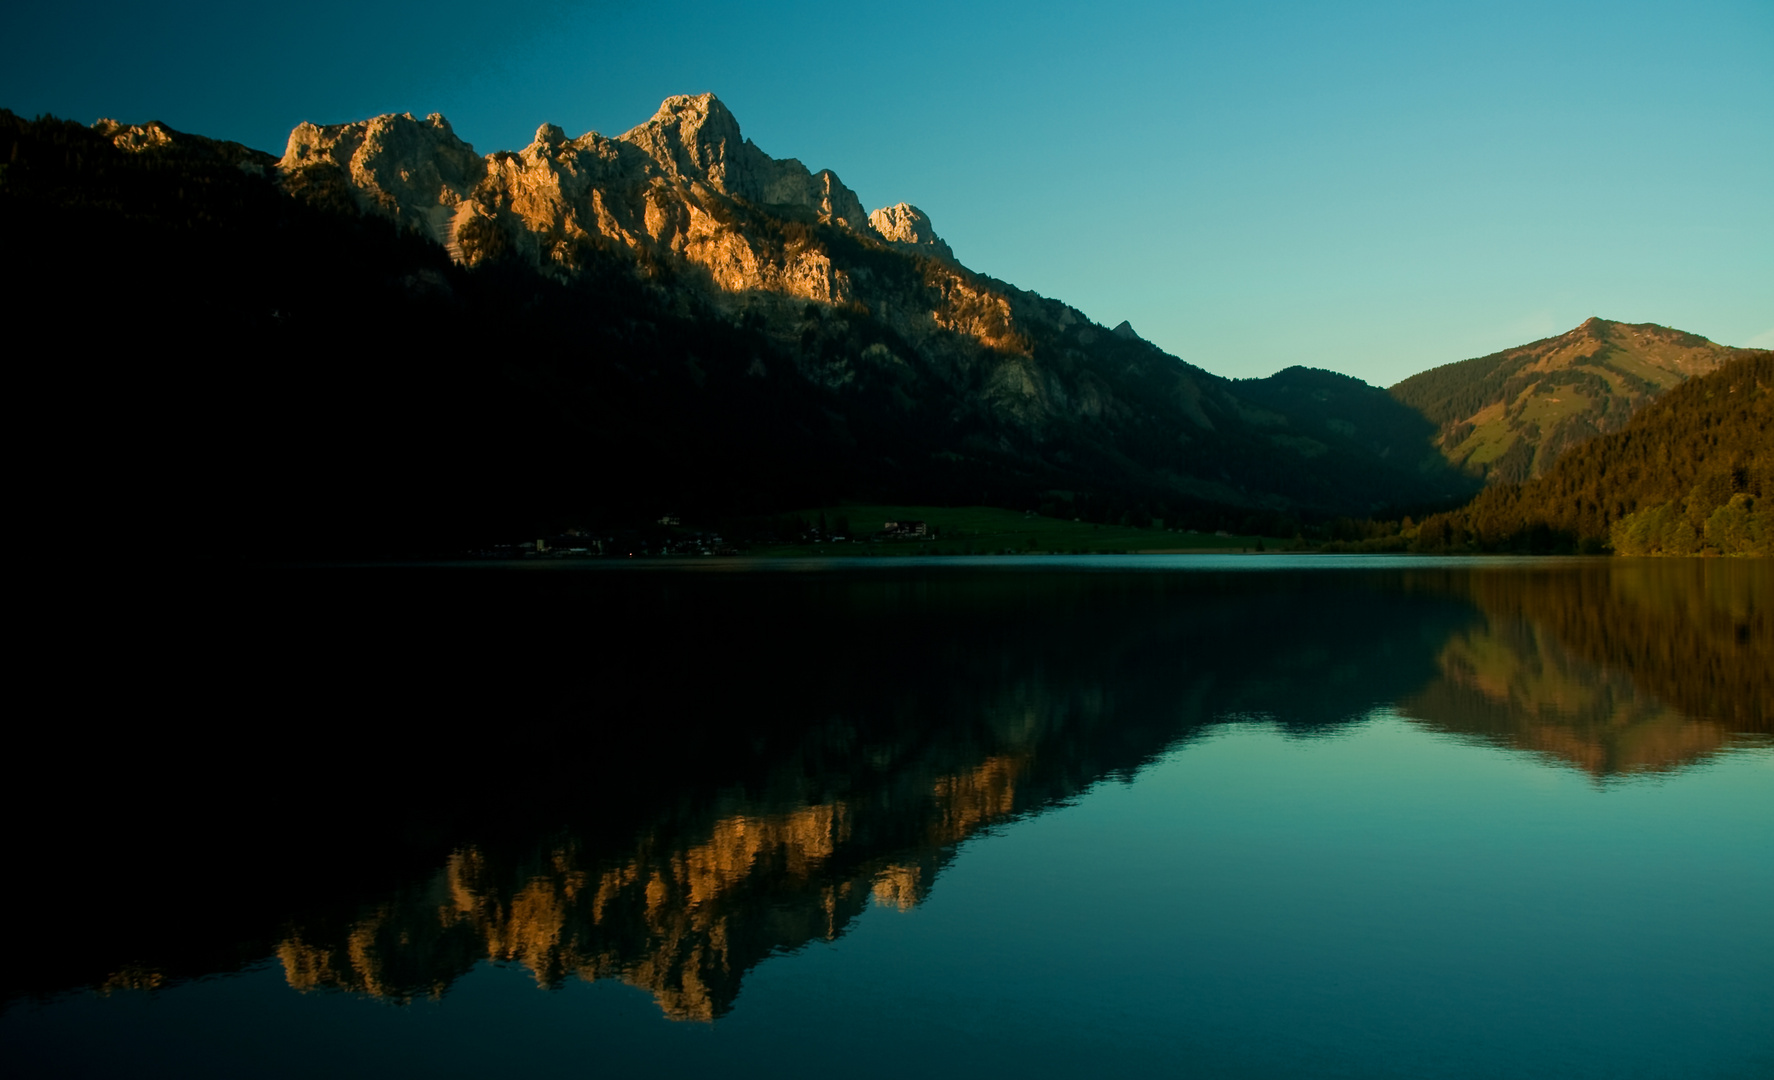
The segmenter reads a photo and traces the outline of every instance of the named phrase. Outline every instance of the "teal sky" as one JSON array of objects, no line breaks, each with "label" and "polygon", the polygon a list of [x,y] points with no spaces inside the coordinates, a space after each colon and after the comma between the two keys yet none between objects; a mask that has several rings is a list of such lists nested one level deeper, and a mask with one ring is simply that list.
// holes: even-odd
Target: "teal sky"
[{"label": "teal sky", "polygon": [[833,169],[872,207],[902,200],[921,206],[969,267],[1069,302],[1107,325],[1126,319],[1153,342],[1215,373],[1246,378],[1305,363],[1388,384],[1418,370],[1564,331],[1591,315],[1672,325],[1729,344],[1774,347],[1774,10],[1769,0],[1708,3],[1228,4],[616,4],[546,0],[520,7],[442,0],[365,5],[328,0],[278,9],[239,3],[144,4],[73,0],[0,10],[0,105],[21,113],[165,123],[279,152],[292,125],[441,110],[480,152],[522,147],[542,121],[614,135],[647,118],[665,95],[714,90],[765,152]]}]

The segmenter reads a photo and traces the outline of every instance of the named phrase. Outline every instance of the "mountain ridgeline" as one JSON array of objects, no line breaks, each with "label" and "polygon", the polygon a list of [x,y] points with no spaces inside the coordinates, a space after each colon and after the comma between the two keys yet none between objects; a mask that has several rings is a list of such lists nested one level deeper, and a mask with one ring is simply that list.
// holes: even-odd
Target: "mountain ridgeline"
[{"label": "mountain ridgeline", "polygon": [[118,520],[178,520],[188,536],[252,534],[275,546],[317,552],[413,550],[673,512],[712,517],[764,513],[848,498],[1026,507],[1048,504],[1087,520],[1151,516],[1200,527],[1288,532],[1315,518],[1456,505],[1478,486],[1429,445],[1436,425],[1382,390],[1329,372],[1294,367],[1265,380],[1224,380],[1160,351],[1124,324],[1110,331],[1072,308],[966,269],[919,209],[904,203],[867,212],[837,176],[763,154],[713,95],[668,99],[653,118],[615,139],[543,126],[523,151],[478,155],[437,115],[296,128],[281,158],[164,127],[0,117],[0,228],[21,274],[12,323],[54,328],[55,348],[30,369],[46,408],[64,413],[86,465],[76,511]]}]

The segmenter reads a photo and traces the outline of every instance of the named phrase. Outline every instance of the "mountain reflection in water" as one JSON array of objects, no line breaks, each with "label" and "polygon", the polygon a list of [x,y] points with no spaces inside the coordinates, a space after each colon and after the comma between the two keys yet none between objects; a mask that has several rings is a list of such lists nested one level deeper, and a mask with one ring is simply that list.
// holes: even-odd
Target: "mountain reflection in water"
[{"label": "mountain reflection in water", "polygon": [[1575,564],[1555,570],[1476,573],[1465,584],[1481,615],[1449,636],[1438,659],[1439,676],[1398,703],[1403,712],[1443,730],[1478,736],[1515,748],[1542,752],[1603,778],[1618,773],[1679,768],[1731,744],[1740,734],[1770,732],[1770,702],[1774,702],[1774,631],[1770,625],[1774,580],[1763,563],[1635,560]]},{"label": "mountain reflection in water", "polygon": [[185,721],[149,726],[126,708],[100,730],[40,732],[34,758],[85,805],[76,822],[13,793],[13,820],[38,822],[23,851],[57,898],[13,913],[42,928],[8,972],[7,998],[78,988],[155,987],[276,957],[291,987],[339,989],[398,1000],[437,995],[482,961],[521,963],[543,986],[613,977],[648,990],[671,1018],[711,1021],[733,1008],[746,972],[773,954],[836,938],[872,903],[906,911],[925,898],[962,841],[995,824],[1061,804],[1221,724],[1260,718],[1301,739],[1334,732],[1386,706],[1431,729],[1531,752],[1595,776],[1680,768],[1770,731],[1774,650],[1768,566],[1740,561],[1594,561],[1497,565],[1389,562],[1371,568],[1211,572],[1049,567],[676,571],[557,567],[292,571],[244,576],[205,604],[208,630],[169,641],[148,608],[133,613],[150,653],[114,667],[119,704],[176,704]]}]

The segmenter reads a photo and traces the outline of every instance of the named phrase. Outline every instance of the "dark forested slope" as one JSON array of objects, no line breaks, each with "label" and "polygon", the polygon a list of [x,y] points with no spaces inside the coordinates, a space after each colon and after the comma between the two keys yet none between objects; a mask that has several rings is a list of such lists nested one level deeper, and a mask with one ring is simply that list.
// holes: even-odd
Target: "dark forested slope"
[{"label": "dark forested slope", "polygon": [[[1431,444],[1436,428],[1419,412],[1385,391],[1355,378],[1332,371],[1294,366],[1265,378],[1241,380],[1234,384],[1239,398],[1250,406],[1245,414],[1258,422],[1286,417],[1287,425],[1273,430],[1270,436],[1307,454],[1329,455],[1340,464],[1339,477],[1343,484],[1354,485],[1361,476],[1403,487],[1426,481],[1446,482],[1449,469]],[[1455,485],[1452,490],[1471,490],[1464,485]]]}]

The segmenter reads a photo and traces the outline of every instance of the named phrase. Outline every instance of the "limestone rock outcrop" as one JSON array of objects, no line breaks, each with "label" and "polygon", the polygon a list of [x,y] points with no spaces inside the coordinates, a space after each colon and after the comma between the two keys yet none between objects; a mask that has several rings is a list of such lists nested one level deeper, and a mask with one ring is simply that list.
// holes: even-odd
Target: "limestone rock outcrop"
[{"label": "limestone rock outcrop", "polygon": [[765,206],[797,207],[813,210],[823,221],[862,231],[869,221],[856,195],[829,170],[812,173],[797,159],[772,159],[742,134],[735,116],[712,94],[668,97],[652,118],[621,136],[621,140],[642,149],[668,175],[684,184],[701,183],[716,191]]},{"label": "limestone rock outcrop", "polygon": [[[598,252],[626,252],[644,265],[672,265],[718,309],[762,314],[783,338],[802,335],[800,304],[863,304],[914,343],[952,334],[969,350],[1023,349],[1010,294],[960,267],[923,212],[905,202],[867,214],[855,193],[828,169],[813,173],[796,159],[773,159],[743,135],[732,112],[712,94],[668,97],[652,118],[614,139],[593,132],[571,139],[557,125],[543,124],[524,150],[479,155],[436,113],[422,121],[404,113],[339,125],[302,124],[292,132],[278,168],[285,188],[295,194],[386,217],[435,238],[458,261],[469,265],[513,254],[556,276],[570,277]],[[902,274],[847,263],[809,229],[830,227],[873,248],[940,261],[926,271],[909,262]],[[944,367],[966,366],[965,357],[947,356]]]},{"label": "limestone rock outcrop", "polygon": [[840,304],[854,299],[849,278],[818,245],[783,240],[743,219],[748,208],[778,218],[807,212],[817,222],[872,237],[858,197],[830,171],[811,172],[795,159],[772,159],[743,137],[731,112],[711,94],[666,99],[654,117],[614,140],[594,132],[570,139],[558,126],[544,123],[524,150],[478,156],[438,114],[421,121],[403,113],[338,126],[301,125],[293,131],[280,166],[287,189],[382,215],[432,236],[458,260],[471,265],[501,253],[514,253],[548,271],[569,276],[585,258],[584,246],[625,251],[694,268],[717,306],[747,308],[790,300]]},{"label": "limestone rock outcrop", "polygon": [[174,140],[172,129],[155,120],[143,125],[125,125],[113,119],[99,119],[93,126],[94,130],[111,140],[118,148],[127,152],[139,152],[150,148],[170,145]]},{"label": "limestone rock outcrop", "polygon": [[362,122],[321,126],[303,122],[292,131],[278,169],[288,175],[336,172],[360,210],[385,215],[408,227],[423,229],[448,246],[453,244],[453,223],[458,209],[487,174],[486,163],[455,133],[441,113],[420,121],[409,114],[379,116]]},{"label": "limestone rock outcrop", "polygon": [[954,257],[952,250],[935,232],[927,215],[915,206],[902,202],[893,206],[876,209],[868,217],[869,226],[885,240],[899,247],[953,261]]},{"label": "limestone rock outcrop", "polygon": [[[562,245],[600,238],[631,249],[649,247],[703,266],[721,291],[785,291],[803,298],[842,302],[846,289],[829,271],[804,259],[771,268],[756,243],[711,242],[718,233],[739,231],[718,205],[720,195],[793,220],[797,212],[809,212],[816,221],[913,252],[953,260],[953,251],[932,230],[928,216],[906,202],[867,214],[854,192],[829,170],[812,172],[796,159],[773,159],[744,137],[732,112],[712,94],[667,98],[653,117],[613,140],[594,132],[570,140],[557,125],[543,124],[525,150],[478,156],[437,113],[420,122],[409,114],[380,116],[359,122],[324,126],[305,123],[293,130],[279,168],[293,188],[323,188],[348,198],[361,212],[377,213],[433,235],[461,261],[475,263],[485,252],[459,243],[460,228],[478,218],[522,253],[543,264],[572,262]],[[128,129],[109,121],[121,146],[152,145],[167,138],[156,125]]]}]

